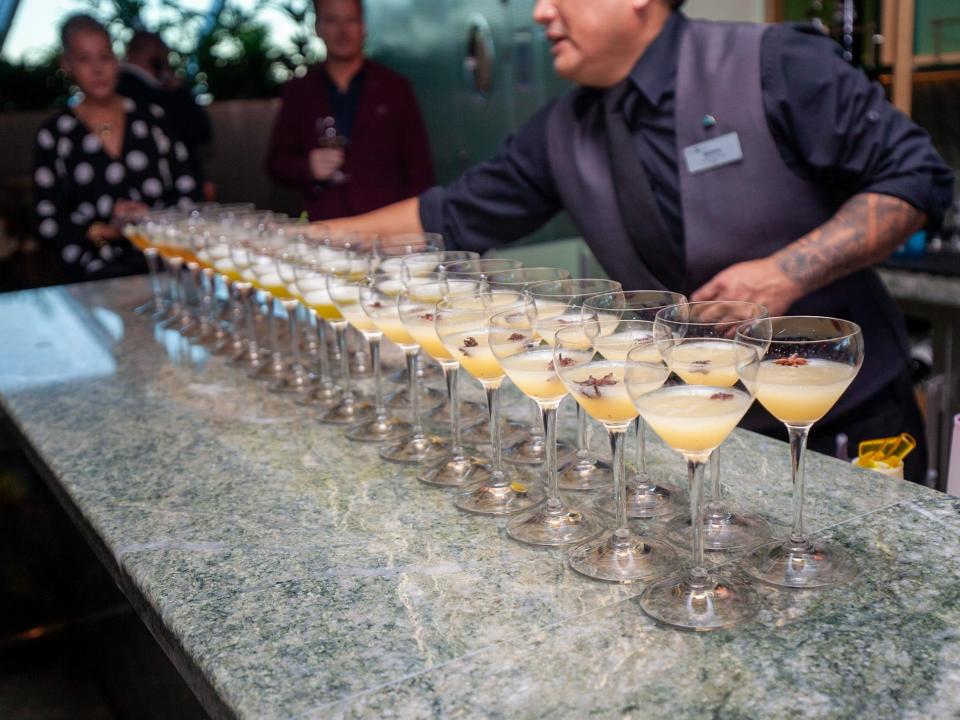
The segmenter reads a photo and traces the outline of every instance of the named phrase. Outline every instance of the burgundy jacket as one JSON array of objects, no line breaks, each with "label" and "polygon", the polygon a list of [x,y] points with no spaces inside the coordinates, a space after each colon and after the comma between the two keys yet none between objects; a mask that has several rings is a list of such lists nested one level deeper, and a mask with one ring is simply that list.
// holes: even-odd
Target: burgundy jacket
[{"label": "burgundy jacket", "polygon": [[365,60],[365,76],[343,169],[349,180],[341,184],[322,183],[314,180],[309,171],[308,152],[317,146],[316,119],[330,115],[322,64],[311,68],[304,77],[290,81],[284,87],[281,106],[274,124],[266,161],[267,173],[278,182],[299,189],[303,195],[304,208],[312,220],[356,215],[419,194],[435,183],[428,138],[411,84],[402,76],[371,60]]}]

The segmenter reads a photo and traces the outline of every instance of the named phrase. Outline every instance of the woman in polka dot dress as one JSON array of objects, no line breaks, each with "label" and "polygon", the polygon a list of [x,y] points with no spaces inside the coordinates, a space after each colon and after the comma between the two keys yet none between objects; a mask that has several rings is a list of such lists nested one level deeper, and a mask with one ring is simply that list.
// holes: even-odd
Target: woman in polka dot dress
[{"label": "woman in polka dot dress", "polygon": [[116,218],[140,214],[150,207],[184,206],[201,199],[196,179],[191,173],[187,148],[171,134],[158,106],[141,107],[115,93],[118,66],[106,30],[90,16],[74,15],[62,27],[63,66],[83,92],[84,100],[76,107],[59,112],[44,123],[35,137],[34,182],[38,233],[43,241],[55,243],[69,281],[81,281],[144,272],[143,256],[121,235]]}]

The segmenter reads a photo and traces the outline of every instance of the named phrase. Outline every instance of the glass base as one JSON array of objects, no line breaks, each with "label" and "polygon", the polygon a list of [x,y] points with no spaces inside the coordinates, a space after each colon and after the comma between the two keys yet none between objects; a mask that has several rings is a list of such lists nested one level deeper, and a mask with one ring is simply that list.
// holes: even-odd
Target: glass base
[{"label": "glass base", "polygon": [[319,418],[320,422],[325,424],[346,425],[354,425],[371,418],[374,411],[373,405],[369,402],[356,399],[352,402],[341,401],[321,414]]},{"label": "glass base", "polygon": [[451,458],[431,468],[422,470],[417,473],[417,479],[426,484],[438,487],[453,488],[466,488],[482,483],[489,483],[491,476],[489,469],[489,463],[484,459],[469,455],[469,450],[466,455],[458,459]]},{"label": "glass base", "polygon": [[602,532],[603,525],[599,517],[589,512],[585,512],[569,507],[558,501],[556,508],[551,508],[549,501],[529,513],[514,517],[506,524],[506,532],[512,538],[523,543],[542,546],[557,546],[581,543]]},{"label": "glass base", "polygon": [[510,468],[505,468],[506,484],[494,486],[488,483],[475,485],[454,499],[454,505],[459,509],[470,513],[488,515],[510,515],[532,509],[544,501],[545,495],[541,489],[518,474],[510,472]]},{"label": "glass base", "polygon": [[222,338],[220,342],[215,345],[213,349],[213,354],[229,356],[231,359],[243,351],[246,341],[240,337],[229,334]]},{"label": "glass base", "polygon": [[610,488],[613,482],[612,466],[604,460],[592,457],[582,460],[575,459],[559,470],[559,487],[563,490],[592,490]]},{"label": "glass base", "polygon": [[253,369],[257,368],[262,360],[263,356],[258,350],[252,350],[246,343],[242,350],[233,355],[227,363],[235,367],[244,367],[248,369]]},{"label": "glass base", "polygon": [[787,540],[768,544],[756,549],[743,560],[743,566],[750,575],[765,583],[776,587],[803,588],[820,588],[840,585],[850,581],[859,573],[858,565],[850,553],[837,545],[806,540],[798,542]]},{"label": "glass base", "polygon": [[275,380],[268,388],[269,392],[280,393],[309,393],[314,387],[309,374],[303,368],[291,370]]},{"label": "glass base", "polygon": [[308,407],[330,408],[336,405],[340,402],[341,392],[339,387],[332,385],[321,385],[316,387],[308,388],[305,392],[297,394],[294,401],[297,405]]},{"label": "glass base", "polygon": [[751,620],[758,612],[760,604],[757,592],[749,583],[721,575],[707,574],[701,578],[695,579],[690,575],[669,577],[650,584],[640,595],[640,605],[649,616],[664,624],[683,629],[698,631],[713,631],[731,627]]},{"label": "glass base", "polygon": [[[529,428],[527,438],[506,448],[503,452],[503,460],[516,464],[543,464],[545,457],[545,438],[529,435]],[[575,457],[576,449],[568,443],[563,441],[557,441],[557,466],[561,467],[569,463]]]},{"label": "glass base", "polygon": [[621,534],[614,530],[608,530],[597,537],[584,543],[570,551],[568,558],[571,568],[582,575],[607,582],[629,583],[663,575],[677,568],[677,554],[669,545],[652,535],[639,536],[629,531]]},{"label": "glass base", "polygon": [[[633,518],[646,519],[664,517],[689,510],[689,499],[687,493],[678,486],[668,483],[641,486],[635,483],[628,483],[625,488],[628,517]],[[596,507],[602,512],[609,515],[616,515],[616,500],[611,494],[597,500]]]},{"label": "glass base", "polygon": [[287,367],[281,358],[267,355],[258,363],[256,367],[250,369],[247,374],[252,379],[275,382],[285,375]]},{"label": "glass base", "polygon": [[[704,516],[703,533],[704,549],[708,551],[724,551],[743,550],[753,548],[769,540],[771,535],[770,527],[766,520],[755,514],[735,512],[729,507],[722,506],[717,512],[707,511]],[[692,528],[689,514],[675,518],[668,527],[685,545],[692,546]]]},{"label": "glass base", "polygon": [[412,428],[411,423],[395,418],[385,418],[379,419],[375,417],[372,419],[358,424],[347,429],[345,435],[348,439],[361,442],[391,442],[410,435]]},{"label": "glass base", "polygon": [[425,435],[417,439],[409,435],[394,444],[379,448],[379,456],[385,460],[401,463],[434,465],[444,459],[449,453],[449,448],[446,442],[439,438]]},{"label": "glass base", "polygon": [[[419,388],[419,399],[420,411],[423,413],[429,413],[437,409],[445,403],[446,394],[433,388],[428,388],[421,385]],[[404,388],[383,398],[387,409],[410,413],[410,398],[408,389]]]}]

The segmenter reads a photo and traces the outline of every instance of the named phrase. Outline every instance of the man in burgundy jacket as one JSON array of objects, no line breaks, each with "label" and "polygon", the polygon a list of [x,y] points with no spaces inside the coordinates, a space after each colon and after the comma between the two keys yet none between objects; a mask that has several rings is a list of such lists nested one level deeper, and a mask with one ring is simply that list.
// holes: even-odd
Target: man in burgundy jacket
[{"label": "man in burgundy jacket", "polygon": [[304,77],[292,80],[284,88],[280,110],[274,124],[266,162],[268,174],[276,181],[301,190],[304,206],[312,221],[360,214],[421,193],[435,183],[427,135],[411,84],[402,76],[363,56],[364,29],[362,0],[315,0],[317,33],[327,46],[327,61],[310,69]]}]

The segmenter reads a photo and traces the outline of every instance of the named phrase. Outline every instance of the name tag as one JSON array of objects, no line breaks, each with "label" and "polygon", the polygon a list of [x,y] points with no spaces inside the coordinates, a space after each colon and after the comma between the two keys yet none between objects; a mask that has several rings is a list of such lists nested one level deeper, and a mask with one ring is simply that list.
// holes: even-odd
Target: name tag
[{"label": "name tag", "polygon": [[738,133],[731,132],[724,135],[689,146],[683,149],[684,158],[689,172],[694,174],[733,163],[739,162],[743,158],[743,154],[739,139]]}]

